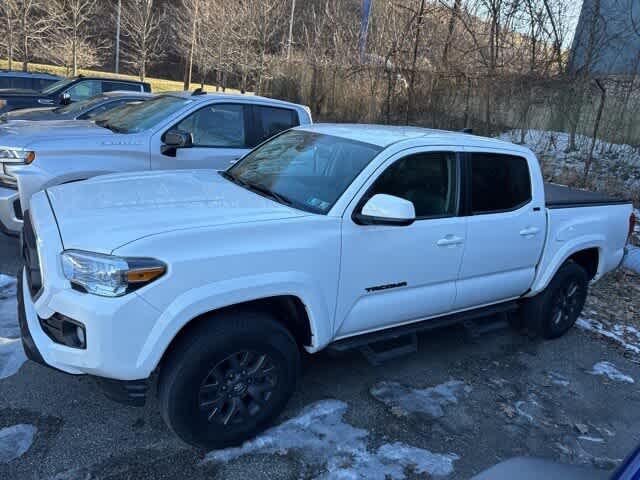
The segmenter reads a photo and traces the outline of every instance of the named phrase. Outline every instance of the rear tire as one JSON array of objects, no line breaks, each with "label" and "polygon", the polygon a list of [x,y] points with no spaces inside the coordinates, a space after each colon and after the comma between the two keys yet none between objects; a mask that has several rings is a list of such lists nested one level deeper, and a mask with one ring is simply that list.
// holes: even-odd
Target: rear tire
[{"label": "rear tire", "polygon": [[589,277],[584,268],[571,260],[562,265],[545,290],[536,296],[525,300],[521,307],[522,326],[530,335],[550,339],[558,338],[563,335],[573,326],[583,309],[588,290]]},{"label": "rear tire", "polygon": [[186,443],[201,448],[214,449],[237,445],[261,432],[280,414],[294,391],[299,371],[300,357],[297,345],[292,335],[268,313],[241,309],[224,313],[203,321],[177,343],[161,368],[158,393],[161,413],[169,428]]}]

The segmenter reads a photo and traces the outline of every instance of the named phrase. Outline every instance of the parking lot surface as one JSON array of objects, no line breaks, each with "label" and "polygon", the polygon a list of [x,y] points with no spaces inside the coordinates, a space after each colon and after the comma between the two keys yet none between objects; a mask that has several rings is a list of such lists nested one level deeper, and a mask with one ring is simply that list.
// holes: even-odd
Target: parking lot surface
[{"label": "parking lot surface", "polygon": [[[308,359],[298,389],[285,412],[272,429],[242,447],[212,452],[195,451],[181,443],[164,427],[153,395],[144,408],[122,406],[106,399],[89,378],[69,376],[27,361],[11,350],[16,333],[12,280],[0,276],[0,289],[0,479],[118,479],[197,478],[222,479],[357,478],[369,479],[438,478],[464,479],[504,459],[522,454],[611,470],[640,440],[640,338],[637,299],[640,295],[639,276],[606,277],[591,296],[579,325],[559,340],[547,342],[533,341],[505,328],[476,338],[461,326],[420,335],[418,353],[387,362],[379,367],[370,366],[358,351],[335,357],[323,353]],[[0,236],[0,272],[13,275],[17,266],[17,241]]]}]

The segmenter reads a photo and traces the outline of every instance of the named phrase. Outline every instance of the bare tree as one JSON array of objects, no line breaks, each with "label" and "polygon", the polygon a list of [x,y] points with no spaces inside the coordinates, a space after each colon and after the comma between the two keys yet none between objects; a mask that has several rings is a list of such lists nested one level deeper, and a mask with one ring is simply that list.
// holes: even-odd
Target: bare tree
[{"label": "bare tree", "polygon": [[267,55],[275,37],[280,32],[279,27],[281,27],[285,16],[283,0],[261,0],[256,2],[249,2],[248,17],[250,32],[254,32],[253,39],[257,51],[256,80],[256,93],[260,94],[263,86],[263,82],[268,75],[268,60]]},{"label": "bare tree", "polygon": [[44,0],[18,0],[18,20],[19,48],[22,59],[22,70],[26,72],[28,68],[32,46],[41,42],[44,36],[51,26],[45,13],[44,15],[46,3]]},{"label": "bare tree", "polygon": [[98,49],[89,31],[90,23],[98,5],[97,0],[48,0],[46,11],[50,28],[47,37],[47,44],[45,48],[49,55],[69,69],[72,76],[77,76],[79,65],[86,67],[95,65],[98,61]]},{"label": "bare tree", "polygon": [[184,90],[189,90],[192,77],[192,69],[195,49],[196,45],[199,21],[201,20],[201,13],[199,12],[200,0],[188,0],[191,4],[192,8],[188,9],[192,17],[189,30],[189,52],[185,63],[184,82]]},{"label": "bare tree", "polygon": [[127,0],[124,4],[121,19],[124,42],[126,49],[123,53],[123,59],[137,70],[140,80],[145,81],[148,65],[158,60],[164,54],[165,38],[162,30],[165,19],[165,11],[153,0]]},{"label": "bare tree", "polygon": [[13,70],[13,61],[15,49],[15,40],[19,7],[17,0],[4,0],[1,5],[2,11],[2,15],[4,16],[3,29],[3,34],[4,44],[6,48],[6,52],[8,63],[8,69]]}]

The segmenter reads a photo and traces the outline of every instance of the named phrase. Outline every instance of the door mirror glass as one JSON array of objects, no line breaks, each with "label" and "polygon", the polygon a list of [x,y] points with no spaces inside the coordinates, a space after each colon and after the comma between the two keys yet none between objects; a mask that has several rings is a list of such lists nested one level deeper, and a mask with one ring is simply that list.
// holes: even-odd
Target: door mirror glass
[{"label": "door mirror glass", "polygon": [[355,222],[361,225],[382,225],[405,226],[412,224],[415,220],[415,209],[413,203],[407,200],[392,195],[384,194],[376,194],[368,200],[362,208],[361,212],[353,216]]},{"label": "door mirror glass", "polygon": [[191,133],[182,131],[177,129],[173,129],[166,132],[163,137],[162,153],[168,156],[176,156],[176,150],[179,148],[190,148],[193,144],[193,138]]},{"label": "door mirror glass", "polygon": [[65,92],[60,95],[60,104],[63,105],[69,105],[71,102],[71,97],[69,93],[67,92]]}]

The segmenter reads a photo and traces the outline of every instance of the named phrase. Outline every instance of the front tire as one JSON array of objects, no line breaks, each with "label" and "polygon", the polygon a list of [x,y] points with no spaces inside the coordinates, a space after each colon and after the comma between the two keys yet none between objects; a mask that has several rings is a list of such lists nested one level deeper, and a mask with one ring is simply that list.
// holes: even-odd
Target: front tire
[{"label": "front tire", "polygon": [[521,307],[521,316],[523,325],[528,332],[534,336],[539,336],[545,339],[553,339],[564,335],[575,323],[583,309],[588,290],[589,277],[584,268],[571,260],[562,265],[545,290],[536,296],[525,300]]},{"label": "front tire", "polygon": [[169,428],[186,443],[201,448],[214,449],[237,445],[261,432],[280,414],[294,391],[299,370],[300,358],[298,347],[292,335],[269,314],[250,310],[238,310],[223,313],[204,320],[179,341],[162,366],[159,382],[159,396],[161,413]]}]

